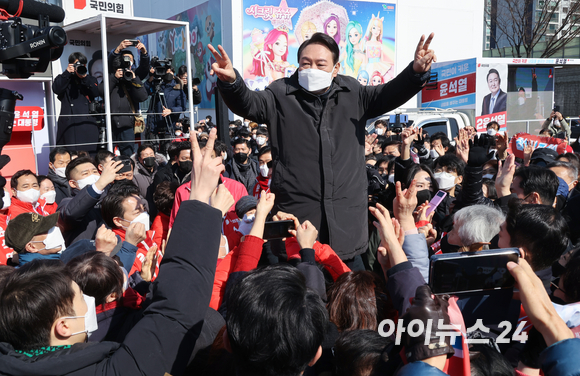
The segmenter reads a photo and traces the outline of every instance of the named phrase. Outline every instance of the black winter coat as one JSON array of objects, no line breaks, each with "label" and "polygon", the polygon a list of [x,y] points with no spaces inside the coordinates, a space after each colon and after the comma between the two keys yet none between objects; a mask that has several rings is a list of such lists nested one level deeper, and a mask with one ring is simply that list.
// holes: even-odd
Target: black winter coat
[{"label": "black winter coat", "polygon": [[53,182],[55,189],[56,193],[56,197],[55,202],[60,205],[61,202],[64,198],[71,197],[71,188],[69,184],[67,179],[59,176],[50,168],[47,177]]},{"label": "black winter coat", "polygon": [[218,87],[226,104],[235,114],[256,122],[268,125],[273,158],[275,162],[271,186],[272,192],[276,194],[275,212],[279,210],[296,215],[300,221],[309,220],[319,231],[319,241],[330,245],[342,259],[349,259],[366,251],[368,238],[368,212],[367,183],[364,154],[365,126],[367,120],[385,113],[405,103],[419,91],[427,79],[429,74],[420,75],[414,74],[411,63],[404,71],[387,84],[376,86],[361,86],[356,79],[341,75],[335,78],[328,92],[320,96],[309,93],[298,84],[298,71],[293,76],[275,81],[263,91],[255,92],[248,89],[238,71],[236,80],[232,85],[218,80]]},{"label": "black winter coat", "polygon": [[[99,132],[95,116],[89,116],[89,103],[99,96],[99,92],[96,78],[88,75],[81,79],[76,74],[66,71],[54,78],[52,88],[57,97],[61,102],[61,109],[58,121],[57,139],[56,141],[57,145],[63,145],[85,143],[94,143],[93,145],[71,146],[65,146],[70,150],[84,150],[92,153],[96,153],[99,136]],[[66,116],[68,115],[87,115],[85,116]]]},{"label": "black winter coat", "polygon": [[[147,92],[140,79],[136,77],[130,82],[125,81],[123,78],[117,79],[114,74],[109,74],[110,105],[112,114],[111,119],[113,128],[120,129],[124,129],[134,127],[134,116],[126,91],[133,103],[133,108],[135,112],[139,112],[139,103],[147,100],[148,96]],[[104,97],[104,81],[98,85],[100,95]],[[122,115],[113,115],[115,114],[124,114]]]},{"label": "black winter coat", "polygon": [[[184,92],[181,88],[181,81],[176,76],[175,80],[168,83],[162,82],[159,86],[159,93],[163,93],[163,99],[165,102],[165,107],[171,110],[172,112],[169,116],[170,124],[173,125],[183,116],[186,109],[186,97]],[[151,82],[146,80],[145,86],[148,93],[151,97],[151,101],[155,101],[152,113],[148,115],[147,120],[149,129],[154,132],[165,133],[167,128],[165,119],[161,114],[163,111],[163,106],[158,95],[154,97],[157,87]]]},{"label": "black winter coat", "polygon": [[189,360],[200,333],[211,297],[220,239],[221,212],[198,201],[187,201],[182,203],[174,224],[172,237],[168,243],[158,278],[155,282],[151,304],[146,309],[142,318],[129,333],[122,344],[110,342],[92,343],[78,343],[70,347],[39,355],[29,356],[15,352],[10,344],[0,342],[0,373],[15,376],[56,375],[79,376],[116,376],[182,374]]}]

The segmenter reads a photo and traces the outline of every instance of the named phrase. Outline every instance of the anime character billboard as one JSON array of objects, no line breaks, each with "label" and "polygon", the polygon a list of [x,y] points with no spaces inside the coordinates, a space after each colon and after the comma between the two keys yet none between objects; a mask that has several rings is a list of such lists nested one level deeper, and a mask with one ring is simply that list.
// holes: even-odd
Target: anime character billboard
[{"label": "anime character billboard", "polygon": [[[199,78],[201,82],[198,87],[202,95],[202,101],[198,106],[202,108],[215,108],[213,97],[217,84],[217,75],[211,75],[211,64],[216,61],[207,49],[207,44],[217,45],[222,43],[221,26],[221,9],[219,1],[208,1],[169,18],[169,20],[184,21],[189,22],[190,36],[190,44],[189,48],[192,64],[190,76]],[[173,67],[177,70],[182,65],[186,65],[186,44],[185,28],[177,28],[167,31],[157,33],[157,53],[160,58],[171,58]]]},{"label": "anime character billboard", "polygon": [[356,78],[364,85],[377,85],[387,82],[395,76],[395,28],[396,8],[395,4],[355,1],[323,0],[318,2],[309,0],[300,1],[292,0],[244,0],[243,69],[242,75],[247,85],[253,90],[261,90],[274,80],[292,75],[298,67],[297,52],[300,44],[317,32],[323,32],[334,38],[340,49],[340,73]]}]

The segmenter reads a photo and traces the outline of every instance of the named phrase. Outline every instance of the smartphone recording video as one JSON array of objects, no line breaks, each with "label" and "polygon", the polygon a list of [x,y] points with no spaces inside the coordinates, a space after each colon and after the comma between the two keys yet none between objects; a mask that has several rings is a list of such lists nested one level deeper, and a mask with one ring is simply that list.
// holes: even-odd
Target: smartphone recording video
[{"label": "smartphone recording video", "polygon": [[264,239],[266,240],[283,238],[287,237],[291,237],[293,235],[288,231],[296,229],[292,220],[285,220],[283,221],[274,221],[265,223],[263,240]]}]

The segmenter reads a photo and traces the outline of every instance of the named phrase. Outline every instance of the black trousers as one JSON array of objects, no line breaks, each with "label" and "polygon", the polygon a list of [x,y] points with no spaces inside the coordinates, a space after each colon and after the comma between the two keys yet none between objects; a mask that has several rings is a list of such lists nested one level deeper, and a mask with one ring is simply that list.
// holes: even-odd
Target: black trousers
[{"label": "black trousers", "polygon": [[135,151],[135,136],[133,127],[128,127],[130,128],[113,129],[113,137],[114,141],[131,141],[129,142],[124,142],[117,144],[121,155],[131,156]]}]

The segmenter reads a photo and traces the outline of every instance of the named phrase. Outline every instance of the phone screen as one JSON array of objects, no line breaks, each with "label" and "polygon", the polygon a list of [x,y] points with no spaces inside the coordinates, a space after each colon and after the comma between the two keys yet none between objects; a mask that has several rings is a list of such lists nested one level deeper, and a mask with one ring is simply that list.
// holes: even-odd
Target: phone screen
[{"label": "phone screen", "polygon": [[488,254],[483,251],[483,253],[477,252],[450,254],[446,254],[447,257],[439,259],[435,258],[431,260],[430,280],[429,284],[434,294],[453,294],[478,291],[500,289],[512,288],[515,283],[514,279],[509,272],[506,266],[508,261],[517,262],[519,255],[517,251],[494,254]]},{"label": "phone screen", "polygon": [[291,220],[286,220],[284,221],[274,221],[265,223],[263,239],[267,240],[271,239],[275,239],[289,237],[293,235],[288,232],[294,229],[294,222]]}]

